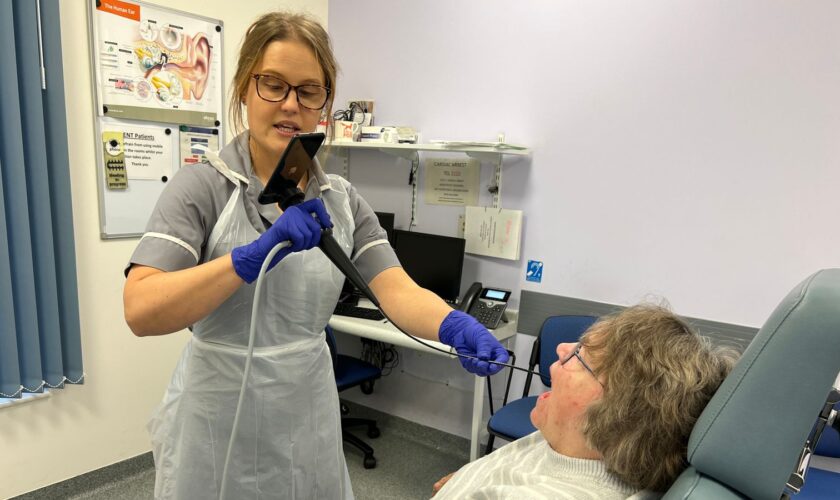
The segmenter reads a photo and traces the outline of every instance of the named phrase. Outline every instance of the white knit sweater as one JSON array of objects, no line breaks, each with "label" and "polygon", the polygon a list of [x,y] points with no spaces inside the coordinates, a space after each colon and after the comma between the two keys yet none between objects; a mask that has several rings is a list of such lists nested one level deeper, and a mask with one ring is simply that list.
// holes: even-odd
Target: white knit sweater
[{"label": "white knit sweater", "polygon": [[538,431],[496,450],[491,454],[464,466],[453,476],[435,496],[433,500],[470,499],[490,500],[495,499],[591,499],[595,500],[616,499],[625,499],[631,496],[635,499],[656,498],[660,495],[646,492],[639,492],[619,479],[616,475],[608,471],[602,461],[567,457],[554,451]]}]

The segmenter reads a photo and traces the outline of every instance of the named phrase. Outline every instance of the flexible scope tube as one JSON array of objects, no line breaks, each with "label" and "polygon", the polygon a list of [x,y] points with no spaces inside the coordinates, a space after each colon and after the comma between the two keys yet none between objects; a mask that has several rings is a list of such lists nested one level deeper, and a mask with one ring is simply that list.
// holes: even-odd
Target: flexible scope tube
[{"label": "flexible scope tube", "polygon": [[[237,406],[223,468],[219,500],[224,500],[227,483],[229,464],[233,445],[235,440],[248,377],[250,372],[253,354],[257,314],[257,308],[262,290],[262,283],[269,264],[280,250],[291,245],[290,241],[284,241],[273,247],[266,257],[262,265],[256,282],[255,289],[245,366]],[[487,360],[481,360],[476,357],[458,353],[452,348],[448,351],[429,344],[403,330],[397,323],[393,321],[381,307],[373,291],[368,286],[359,287],[365,295],[400,332],[416,342],[428,348],[447,355],[482,361],[507,367],[536,375],[540,375],[533,371],[510,364]],[[329,259],[347,276],[348,272],[356,274],[352,277],[348,276],[354,283],[361,278],[357,270],[350,260],[343,252],[332,237],[330,231],[324,233],[321,238],[325,236],[332,242],[319,246]],[[333,246],[332,250],[324,250]]]}]

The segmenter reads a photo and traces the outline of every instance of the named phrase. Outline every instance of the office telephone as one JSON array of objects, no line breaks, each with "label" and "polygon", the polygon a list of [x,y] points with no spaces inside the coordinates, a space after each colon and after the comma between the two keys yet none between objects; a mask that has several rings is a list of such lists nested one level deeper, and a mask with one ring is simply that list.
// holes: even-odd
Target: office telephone
[{"label": "office telephone", "polygon": [[504,313],[512,291],[496,288],[484,288],[480,282],[475,282],[469,288],[460,302],[459,309],[466,312],[474,317],[488,329],[492,329],[497,328],[501,320],[508,321],[504,317]]}]

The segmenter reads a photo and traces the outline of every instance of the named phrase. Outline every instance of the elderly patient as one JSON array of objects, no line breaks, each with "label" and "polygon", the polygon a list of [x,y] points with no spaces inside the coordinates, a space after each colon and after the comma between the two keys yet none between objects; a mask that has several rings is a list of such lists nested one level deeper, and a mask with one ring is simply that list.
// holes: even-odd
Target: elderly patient
[{"label": "elderly patient", "polygon": [[578,344],[562,344],[556,349],[560,359],[551,366],[551,390],[539,397],[530,417],[538,431],[514,442],[442,479],[434,485],[435,499],[570,498],[578,499],[647,498],[667,489],[686,466],[686,448],[691,429],[710,398],[731,369],[737,356],[734,350],[710,347],[708,341],[692,331],[684,321],[663,307],[640,304],[598,321],[582,336]]}]

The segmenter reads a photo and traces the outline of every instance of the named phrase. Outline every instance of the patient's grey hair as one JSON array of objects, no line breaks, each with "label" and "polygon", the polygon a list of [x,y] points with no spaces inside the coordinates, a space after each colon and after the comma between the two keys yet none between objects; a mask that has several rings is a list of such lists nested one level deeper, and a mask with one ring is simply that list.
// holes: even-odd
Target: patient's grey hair
[{"label": "patient's grey hair", "polygon": [[606,466],[629,484],[641,489],[665,491],[687,466],[686,452],[688,439],[695,422],[720,384],[730,371],[738,355],[736,351],[726,348],[712,348],[707,339],[698,335],[680,318],[664,307],[656,305],[638,305],[602,319],[592,326],[581,339],[594,365],[595,372],[604,385],[604,395],[587,409],[583,432],[590,446],[602,454]]}]

